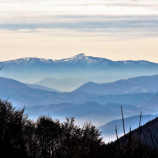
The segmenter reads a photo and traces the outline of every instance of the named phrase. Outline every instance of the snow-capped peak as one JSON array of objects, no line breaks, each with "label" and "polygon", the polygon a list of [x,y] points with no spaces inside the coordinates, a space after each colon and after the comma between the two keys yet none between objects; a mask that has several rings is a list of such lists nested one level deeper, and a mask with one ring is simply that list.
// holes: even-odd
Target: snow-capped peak
[{"label": "snow-capped peak", "polygon": [[97,57],[87,56],[83,53],[79,53],[81,54],[78,54],[72,57],[59,60],[56,60],[56,62],[62,62],[77,63],[75,62],[83,63],[87,63],[89,64],[94,63],[100,62],[104,63],[102,62],[106,63],[110,61],[111,60],[104,59],[106,58],[101,58]]},{"label": "snow-capped peak", "polygon": [[111,61],[104,58],[101,58],[97,57],[87,56],[83,53],[79,53],[81,54],[78,54],[72,57],[58,60],[47,59],[43,58],[39,58],[27,57],[14,60],[12,60],[4,62],[5,63],[17,63],[15,64],[23,63],[27,64],[42,63],[49,63],[47,64],[56,63],[77,63],[75,62],[80,63],[86,63],[90,64],[91,63],[97,63],[95,62],[107,63],[107,62]]},{"label": "snow-capped peak", "polygon": [[86,57],[87,56],[83,53],[81,53],[77,55],[71,58],[75,59],[85,59]]},{"label": "snow-capped peak", "polygon": [[61,61],[64,62],[76,62],[80,61],[81,62],[85,62],[89,63],[94,62],[95,59],[93,59],[89,56],[87,56],[83,53],[80,53],[80,54],[73,56],[73,57],[60,60],[61,63]]},{"label": "snow-capped peak", "polygon": [[50,59],[40,58],[26,57],[25,58],[21,58],[14,60],[6,61],[6,63],[29,63],[42,62],[46,62],[44,63],[48,62],[52,62],[54,61]]}]

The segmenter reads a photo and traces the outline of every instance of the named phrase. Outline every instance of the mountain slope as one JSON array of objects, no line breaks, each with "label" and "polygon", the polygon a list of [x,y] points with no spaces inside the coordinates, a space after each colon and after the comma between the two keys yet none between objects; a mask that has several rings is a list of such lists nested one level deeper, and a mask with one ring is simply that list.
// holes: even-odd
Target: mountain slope
[{"label": "mountain slope", "polygon": [[158,75],[153,75],[155,76],[145,76],[133,78],[128,79],[124,80],[120,80],[115,82],[99,84],[91,82],[87,83],[84,85],[78,88],[76,91],[80,91],[89,93],[93,93],[98,95],[117,94],[123,94],[140,93],[154,93],[158,92],[158,85],[157,83],[158,79]]},{"label": "mountain slope", "polygon": [[[102,131],[102,134],[107,137],[115,137],[116,133],[115,135],[115,126],[117,127],[117,131],[119,136],[121,136],[123,134],[122,119],[118,119],[120,120],[114,120],[104,125],[99,127],[100,131]],[[129,132],[130,126],[132,130],[133,130],[139,127],[140,116],[138,115],[136,116],[128,117],[124,119],[125,123],[125,128],[127,133]],[[158,115],[142,115],[141,121],[141,125],[143,125],[152,120],[156,118],[157,116],[158,118]]]},{"label": "mountain slope", "polygon": [[148,122],[144,125],[139,128],[136,129],[131,132],[131,134],[127,134],[127,135],[120,138],[120,142],[124,142],[124,141],[128,136],[132,135],[132,138],[138,141],[139,140],[142,145],[144,144],[154,151],[158,152],[158,117]]},{"label": "mountain slope", "polygon": [[80,101],[83,102],[93,101],[101,104],[110,103],[126,104],[133,105],[140,107],[144,107],[141,105],[147,102],[148,102],[155,97],[155,93],[137,93],[133,94],[123,94],[107,95],[102,95],[98,96],[98,95],[92,97],[88,97],[85,99]]},{"label": "mountain slope", "polygon": [[60,92],[58,90],[44,86],[36,84],[25,84],[31,88],[36,89],[47,91],[56,92]]},{"label": "mountain slope", "polygon": [[13,104],[20,106],[20,105],[23,106],[25,105],[26,106],[37,104],[41,101],[42,97],[43,99],[44,100],[47,95],[47,99],[52,96],[52,94],[56,95],[56,92],[50,92],[37,89],[32,88],[23,83],[11,79],[5,78],[0,77],[0,88],[1,86],[0,93],[0,98],[4,99],[8,99],[8,100],[13,102]]},{"label": "mountain slope", "polygon": [[32,88],[21,82],[11,79],[0,77],[0,98],[5,99],[7,99],[13,103],[13,105],[20,106],[28,106],[41,105],[45,105],[54,103],[55,104],[65,102],[73,102],[77,103],[82,100],[84,100],[88,97],[93,97],[93,95],[91,94],[86,93],[82,92],[83,93],[77,92],[68,93],[60,92],[54,92],[46,90],[43,90]]}]

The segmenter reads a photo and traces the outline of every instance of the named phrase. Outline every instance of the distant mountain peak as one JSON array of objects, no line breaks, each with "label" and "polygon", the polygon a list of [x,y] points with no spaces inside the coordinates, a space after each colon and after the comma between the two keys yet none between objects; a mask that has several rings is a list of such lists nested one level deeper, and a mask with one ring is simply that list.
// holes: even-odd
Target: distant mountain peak
[{"label": "distant mountain peak", "polygon": [[[81,54],[78,54],[72,57],[68,58],[66,58],[59,61],[62,62],[60,61],[65,62],[78,62],[79,60],[79,62],[83,61],[81,62],[91,63],[95,61],[95,60],[90,57],[91,56],[87,56],[83,53],[79,53]],[[96,58],[95,57],[95,59],[96,59]]]},{"label": "distant mountain peak", "polygon": [[82,59],[86,57],[87,56],[83,53],[81,53],[76,55],[72,58],[75,58]]},{"label": "distant mountain peak", "polygon": [[14,60],[6,61],[6,63],[29,63],[42,62],[51,62],[54,60],[42,58],[28,57],[23,57],[25,58],[21,58]]},{"label": "distant mountain peak", "polygon": [[74,61],[79,60],[84,60],[88,58],[84,53],[79,53],[81,54],[78,54],[72,57],[64,59],[64,61],[69,61],[76,60]]},{"label": "distant mountain peak", "polygon": [[62,61],[67,62],[79,62],[86,63],[91,64],[89,63],[103,62],[109,62],[110,60],[103,58],[88,56],[87,56],[83,53],[79,53],[81,54],[78,54],[72,57],[60,60],[60,61],[64,62]]}]

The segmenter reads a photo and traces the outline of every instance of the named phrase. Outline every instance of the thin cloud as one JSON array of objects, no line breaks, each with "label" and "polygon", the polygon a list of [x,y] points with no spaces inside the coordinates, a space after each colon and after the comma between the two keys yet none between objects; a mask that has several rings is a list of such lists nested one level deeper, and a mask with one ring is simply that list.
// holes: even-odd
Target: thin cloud
[{"label": "thin cloud", "polygon": [[158,16],[153,17],[149,16],[145,17],[145,16],[136,17],[134,16],[128,17],[130,16],[124,17],[118,17],[98,16],[69,16],[57,16],[55,17],[52,16],[48,17],[44,17],[38,21],[33,20],[33,19],[29,21],[29,19],[24,21],[20,20],[16,22],[10,21],[10,23],[4,23],[0,22],[0,28],[13,30],[26,29],[51,29],[55,28],[66,29],[78,29],[82,30],[89,29],[92,31],[96,29],[101,29],[104,31],[111,28],[120,29],[145,29],[148,31],[155,29],[156,30],[157,29],[158,21]]},{"label": "thin cloud", "polygon": [[[91,36],[98,34],[98,36],[108,34],[112,30],[116,37],[119,34],[124,34],[125,31],[129,36],[129,38],[135,36],[135,37],[139,36],[142,37],[147,35],[150,36],[158,36],[158,1],[154,0],[90,0],[52,0],[13,0],[0,0],[0,29],[11,30],[15,31],[24,30],[30,30],[31,32],[35,32],[41,30],[52,30],[59,29],[63,32],[67,29],[66,36],[78,36],[79,33],[84,33],[84,35],[90,37],[89,32],[93,35]],[[56,37],[61,37],[62,34],[58,33],[58,35],[56,33]],[[133,33],[127,32],[133,30]],[[65,37],[64,33],[63,37]]]}]

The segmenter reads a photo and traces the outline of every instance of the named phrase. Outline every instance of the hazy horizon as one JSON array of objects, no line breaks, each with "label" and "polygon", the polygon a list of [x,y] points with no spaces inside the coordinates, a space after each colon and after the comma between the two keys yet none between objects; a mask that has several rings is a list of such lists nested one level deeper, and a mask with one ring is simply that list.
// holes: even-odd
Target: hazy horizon
[{"label": "hazy horizon", "polygon": [[50,58],[46,57],[34,56],[25,56],[13,58],[9,59],[11,58],[9,58],[5,60],[4,58],[4,60],[0,60],[0,62],[10,61],[20,59],[31,58],[44,59],[53,60],[53,61],[65,59],[74,57],[78,55],[83,54],[86,56],[90,56],[98,58],[103,58],[113,61],[131,61],[129,60],[135,61],[139,61],[144,60],[155,63],[158,63],[158,61],[156,62],[157,61],[152,61],[144,59],[124,59],[126,60],[116,59],[115,60],[105,57],[101,56],[97,56],[87,55],[87,54],[82,52],[82,53],[75,54],[71,56],[66,57],[64,58],[65,57],[57,58]]}]

